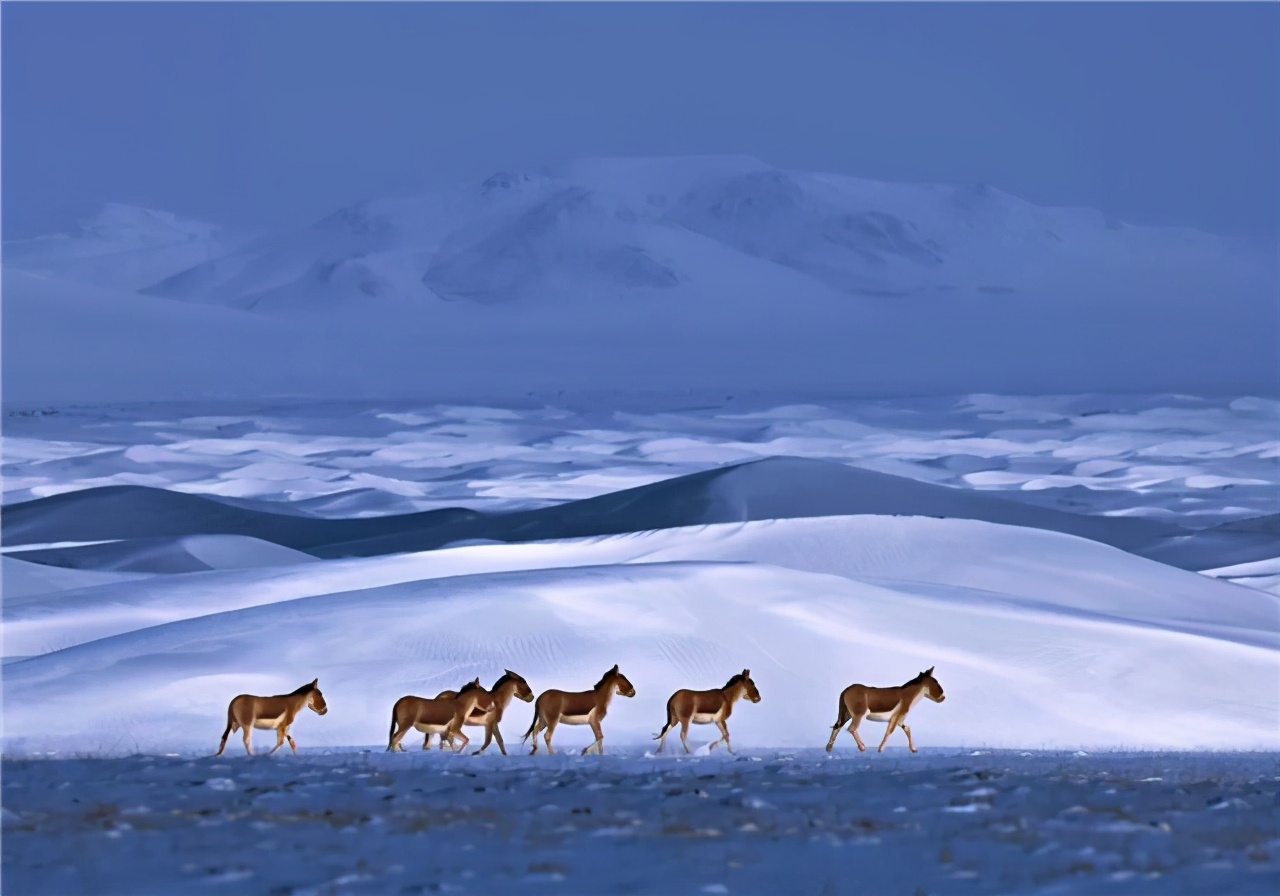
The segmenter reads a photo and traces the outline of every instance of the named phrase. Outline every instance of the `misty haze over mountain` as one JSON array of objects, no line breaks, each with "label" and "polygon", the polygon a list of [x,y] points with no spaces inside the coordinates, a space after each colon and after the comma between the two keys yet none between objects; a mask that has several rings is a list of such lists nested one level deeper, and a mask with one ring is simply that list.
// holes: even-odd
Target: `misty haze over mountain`
[{"label": "misty haze over mountain", "polygon": [[1274,376],[1276,247],[1179,228],[1135,227],[1086,208],[1041,208],[985,185],[895,184],[777,168],[750,157],[587,159],[539,172],[500,172],[479,183],[427,195],[361,201],[298,230],[241,232],[122,204],[108,206],[74,233],[5,244],[5,381],[9,395],[54,398],[83,392],[118,398],[267,394],[414,396],[440,387],[508,395],[541,389],[768,388],[849,392],[1267,390]]}]

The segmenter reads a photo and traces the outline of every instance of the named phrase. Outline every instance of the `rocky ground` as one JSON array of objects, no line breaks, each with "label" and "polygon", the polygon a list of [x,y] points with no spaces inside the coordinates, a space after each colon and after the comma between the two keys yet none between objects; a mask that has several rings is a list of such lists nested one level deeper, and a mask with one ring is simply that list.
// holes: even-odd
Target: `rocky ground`
[{"label": "rocky ground", "polygon": [[607,756],[466,756],[336,751],[267,756],[6,759],[3,764],[3,883],[5,893],[325,893],[906,893],[1263,893],[1280,891],[1280,768],[1275,754],[1100,754],[930,750],[859,755],[843,744],[833,757],[807,750],[658,757],[627,749]]}]

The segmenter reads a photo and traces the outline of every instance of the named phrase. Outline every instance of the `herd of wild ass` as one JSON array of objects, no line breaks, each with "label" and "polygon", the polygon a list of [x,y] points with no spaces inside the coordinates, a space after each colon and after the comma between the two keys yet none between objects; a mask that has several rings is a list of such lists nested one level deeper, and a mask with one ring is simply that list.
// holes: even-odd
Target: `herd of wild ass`
[{"label": "herd of wild ass", "polygon": [[[463,727],[483,727],[485,736],[479,754],[496,741],[503,756],[507,752],[498,726],[512,697],[531,703],[534,694],[523,677],[507,669],[489,690],[476,678],[456,691],[445,690],[432,699],[408,695],[397,700],[393,706],[387,751],[400,751],[403,738],[412,729],[424,734],[423,750],[428,749],[433,735],[439,735],[440,750],[448,743],[457,752],[470,743]],[[862,752],[866,748],[856,729],[864,719],[888,724],[878,750],[882,751],[894,728],[902,727],[912,753],[917,751],[904,717],[922,696],[940,703],[946,698],[931,668],[898,687],[872,687],[853,683],[840,694],[837,719],[825,749],[830,752],[844,724]],[[592,689],[575,693],[552,689],[543,692],[535,702],[533,720],[521,741],[532,739],[532,753],[538,753],[538,734],[542,732],[548,753],[554,753],[550,739],[558,724],[589,725],[596,739],[581,752],[604,752],[602,724],[614,693],[633,698],[636,690],[615,664]],[[251,754],[250,735],[254,728],[276,730],[277,740],[273,753],[287,741],[294,754],[297,747],[288,729],[305,707],[323,716],[328,710],[317,679],[288,694],[266,697],[243,694],[232,699],[227,711],[227,725],[216,754],[221,755],[230,734],[241,729],[246,752]],[[756,704],[762,698],[747,668],[719,688],[704,690],[679,689],[667,700],[665,724],[655,737],[660,753],[668,733],[678,722],[685,751],[690,752],[687,737],[690,724],[716,724],[722,737],[710,745],[712,749],[722,741],[732,753],[727,722],[736,701],[743,697]]]}]

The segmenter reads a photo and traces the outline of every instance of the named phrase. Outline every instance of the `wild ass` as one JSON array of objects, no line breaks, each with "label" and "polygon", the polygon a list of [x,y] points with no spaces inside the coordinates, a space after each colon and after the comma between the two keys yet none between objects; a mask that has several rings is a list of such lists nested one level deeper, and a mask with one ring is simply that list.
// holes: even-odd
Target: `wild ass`
[{"label": "wild ass", "polygon": [[454,752],[464,749],[469,741],[462,728],[468,716],[478,707],[487,712],[495,704],[492,695],[480,686],[478,677],[461,689],[455,697],[440,699],[431,699],[408,695],[401,697],[393,706],[387,751],[403,751],[400,742],[411,729],[428,734],[440,734],[452,742],[453,737],[461,738],[461,743]]},{"label": "wild ass", "polygon": [[657,753],[661,753],[665,745],[665,736],[678,721],[681,726],[680,736],[686,753],[690,752],[687,737],[690,723],[700,724],[715,723],[722,734],[721,739],[711,743],[709,748],[713,748],[722,741],[726,744],[726,748],[732,753],[729,733],[726,722],[732,711],[734,702],[744,696],[753,703],[758,703],[761,698],[756,686],[751,678],[749,669],[744,669],[742,673],[732,676],[723,688],[696,691],[687,689],[677,690],[667,702],[667,722],[654,739],[660,741]]},{"label": "wild ass", "polygon": [[[487,711],[477,706],[464,721],[464,725],[473,726],[482,726],[486,729],[484,743],[473,755],[484,752],[490,745],[491,741],[496,740],[502,755],[507,755],[502,737],[498,726],[508,705],[514,696],[525,702],[533,702],[534,696],[525,679],[516,673],[504,669],[504,673],[495,683],[489,691],[493,699],[493,707]],[[458,692],[447,690],[439,693],[436,699],[446,699],[458,696]],[[426,733],[423,748],[428,750],[432,734]],[[440,749],[444,749],[445,736],[441,734]]]},{"label": "wild ass", "polygon": [[558,723],[570,725],[590,725],[596,740],[583,750],[583,755],[595,748],[603,754],[603,734],[599,722],[606,716],[609,704],[615,691],[625,697],[634,697],[635,689],[615,664],[590,691],[568,692],[552,689],[545,691],[536,699],[534,720],[522,738],[522,742],[533,736],[531,755],[537,753],[537,734],[545,729],[545,741],[548,753],[554,753],[551,743],[552,735]]},{"label": "wild ass", "polygon": [[238,729],[243,729],[243,739],[247,755],[252,755],[250,739],[252,729],[276,729],[278,742],[270,752],[274,753],[287,741],[293,753],[297,753],[295,741],[287,731],[304,707],[308,707],[320,715],[327,713],[327,706],[318,685],[318,678],[286,695],[262,696],[242,694],[235,697],[229,704],[227,714],[227,725],[215,756],[223,753],[229,734]]},{"label": "wild ass", "polygon": [[826,750],[830,753],[842,726],[852,719],[849,730],[860,751],[865,751],[865,745],[857,733],[858,726],[864,718],[877,722],[888,722],[886,731],[877,751],[882,752],[890,734],[899,724],[906,735],[911,752],[917,752],[910,731],[904,720],[911,707],[923,696],[941,704],[945,699],[943,688],[933,676],[934,666],[909,681],[898,687],[871,687],[858,684],[850,685],[841,693],[837,721],[832,727],[832,732]]}]

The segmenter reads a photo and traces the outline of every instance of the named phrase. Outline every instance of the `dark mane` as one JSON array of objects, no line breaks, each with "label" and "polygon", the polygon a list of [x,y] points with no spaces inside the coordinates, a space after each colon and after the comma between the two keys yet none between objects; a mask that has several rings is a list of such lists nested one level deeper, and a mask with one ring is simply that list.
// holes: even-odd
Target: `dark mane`
[{"label": "dark mane", "polygon": [[316,690],[316,686],[312,683],[307,683],[291,692],[290,692],[289,696],[301,695]]},{"label": "dark mane", "polygon": [[480,688],[480,685],[474,680],[465,684],[459,689],[458,694],[460,695],[474,689]]},{"label": "dark mane", "polygon": [[618,675],[621,673],[617,673],[612,669],[604,674],[594,687],[597,688],[603,685],[610,676]]},{"label": "dark mane", "polygon": [[911,679],[902,685],[902,687],[906,687],[920,683],[932,676],[927,672],[921,672]]},{"label": "dark mane", "polygon": [[735,685],[744,681],[744,677],[740,672],[729,679],[724,688],[727,689]]}]

